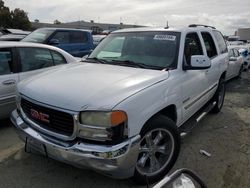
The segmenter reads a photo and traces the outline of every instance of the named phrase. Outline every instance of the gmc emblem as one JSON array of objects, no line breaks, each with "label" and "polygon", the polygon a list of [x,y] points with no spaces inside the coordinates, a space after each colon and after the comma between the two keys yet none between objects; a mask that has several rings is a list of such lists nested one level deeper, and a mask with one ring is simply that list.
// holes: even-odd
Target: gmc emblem
[{"label": "gmc emblem", "polygon": [[31,116],[35,119],[48,123],[50,123],[49,117],[50,116],[41,112],[39,112],[33,109],[31,109],[30,112],[31,112]]}]

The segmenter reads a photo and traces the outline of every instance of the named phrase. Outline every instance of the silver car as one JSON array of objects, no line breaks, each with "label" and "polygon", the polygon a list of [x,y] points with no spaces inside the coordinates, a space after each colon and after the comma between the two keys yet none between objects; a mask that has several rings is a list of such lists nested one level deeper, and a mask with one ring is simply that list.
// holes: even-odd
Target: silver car
[{"label": "silver car", "polygon": [[51,46],[41,44],[18,42],[0,42],[0,119],[7,118],[11,111],[15,109],[15,89],[16,83],[28,77],[32,76],[47,70],[51,68],[52,66],[75,62],[78,60],[66,52],[58,48]]}]

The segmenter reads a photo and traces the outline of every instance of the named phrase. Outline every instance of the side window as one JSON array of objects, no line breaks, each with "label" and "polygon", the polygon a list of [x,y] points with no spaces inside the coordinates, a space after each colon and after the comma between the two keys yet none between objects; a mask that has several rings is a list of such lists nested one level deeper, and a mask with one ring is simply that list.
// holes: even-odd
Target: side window
[{"label": "side window", "polygon": [[52,39],[58,40],[60,44],[63,44],[71,42],[70,41],[70,32],[66,31],[57,31],[55,35],[54,35]]},{"label": "side window", "polygon": [[229,57],[234,57],[234,51],[235,50],[231,49],[229,51]]},{"label": "side window", "polygon": [[190,33],[188,34],[187,35],[185,41],[184,57],[184,61],[188,64],[192,63],[191,62],[191,56],[194,55],[203,55],[203,53],[201,45],[200,40],[197,33]]},{"label": "side window", "polygon": [[51,51],[52,56],[54,61],[54,65],[66,64],[67,63],[64,57],[60,54],[54,51]]},{"label": "side window", "polygon": [[0,49],[0,75],[4,75],[9,74],[12,72],[11,70],[12,56],[11,49],[7,48],[4,48]]},{"label": "side window", "polygon": [[235,57],[239,57],[240,55],[238,50],[236,49],[234,49],[234,51]]},{"label": "side window", "polygon": [[205,32],[202,32],[201,34],[204,41],[204,42],[206,49],[208,57],[212,58],[218,55],[217,54],[217,53],[214,41],[212,37],[209,33]]},{"label": "side window", "polygon": [[21,70],[22,72],[35,70],[48,67],[53,66],[53,60],[49,50],[40,48],[31,48],[25,47],[27,48],[19,48],[20,60],[21,66]]},{"label": "side window", "polygon": [[213,31],[213,33],[218,43],[220,53],[223,54],[221,53],[225,53],[229,50],[227,50],[227,46],[225,41],[222,35],[219,31]]},{"label": "side window", "polygon": [[86,32],[73,31],[71,32],[70,33],[70,43],[86,43],[88,41],[88,37]]}]

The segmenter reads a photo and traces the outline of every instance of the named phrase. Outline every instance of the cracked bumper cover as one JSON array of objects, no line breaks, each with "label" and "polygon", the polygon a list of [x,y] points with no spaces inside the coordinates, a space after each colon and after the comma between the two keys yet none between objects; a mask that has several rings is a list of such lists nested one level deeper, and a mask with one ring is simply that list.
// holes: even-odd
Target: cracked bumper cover
[{"label": "cracked bumper cover", "polygon": [[91,144],[80,142],[75,143],[68,145],[62,141],[57,141],[55,142],[39,132],[32,128],[26,123],[23,120],[16,111],[13,111],[11,115],[11,120],[20,138],[25,141],[30,140],[28,145],[31,150],[48,157],[80,168],[89,168],[109,176],[116,178],[128,178],[133,176],[138,155],[139,147],[140,136],[138,135],[127,140],[117,145],[110,146]]}]

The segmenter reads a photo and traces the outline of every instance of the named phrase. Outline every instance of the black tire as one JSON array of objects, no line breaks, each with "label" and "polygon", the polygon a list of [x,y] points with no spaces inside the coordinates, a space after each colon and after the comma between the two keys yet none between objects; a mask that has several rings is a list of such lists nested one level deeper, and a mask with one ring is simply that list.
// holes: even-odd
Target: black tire
[{"label": "black tire", "polygon": [[226,88],[225,84],[225,80],[226,79],[222,78],[219,80],[219,84],[215,94],[213,98],[212,97],[212,102],[214,102],[215,100],[216,104],[212,110],[211,109],[211,113],[218,113],[220,112],[224,102],[225,92]]},{"label": "black tire", "polygon": [[[149,183],[153,183],[163,178],[171,169],[175,163],[178,157],[180,149],[180,135],[177,127],[175,123],[170,119],[161,115],[154,117],[146,123],[140,134],[141,136],[140,148],[147,147],[153,150],[146,152],[142,152],[141,148],[136,165],[135,171],[133,179],[136,183],[143,185]],[[147,172],[143,173],[143,168],[145,171],[153,169],[149,166],[154,166],[154,168],[160,168],[154,172],[147,173]],[[142,158],[146,155],[149,157],[145,160],[144,167],[140,167]],[[152,140],[151,141],[150,147],[148,147],[148,135],[151,135]],[[157,153],[163,146],[165,149],[158,153]],[[153,163],[152,157],[157,160],[154,160],[154,165],[150,165]],[[147,165],[150,167],[147,169]],[[169,142],[167,144],[164,142]],[[155,144],[157,140],[157,144]],[[156,159],[159,158],[160,160]],[[168,155],[169,152],[169,157]]]}]

